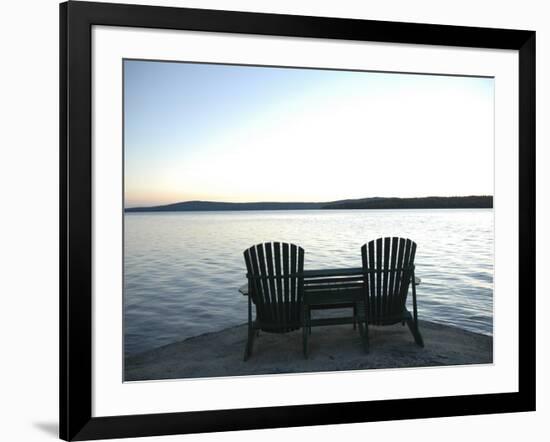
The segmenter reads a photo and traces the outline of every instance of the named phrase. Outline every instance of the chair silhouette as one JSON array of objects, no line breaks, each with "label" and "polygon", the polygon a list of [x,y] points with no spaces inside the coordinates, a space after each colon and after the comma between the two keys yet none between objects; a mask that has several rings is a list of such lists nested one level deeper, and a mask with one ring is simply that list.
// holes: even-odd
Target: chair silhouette
[{"label": "chair silhouette", "polygon": [[[255,336],[261,331],[272,333],[285,333],[301,328],[303,323],[302,312],[302,303],[304,287],[303,277],[304,261],[304,249],[293,244],[276,242],[255,245],[244,251],[244,257],[247,269],[248,289],[248,335],[245,349],[244,360],[248,359],[252,353]],[[256,315],[255,319],[252,318],[252,304],[255,305]]]},{"label": "chair silhouette", "polygon": [[[414,262],[417,244],[409,239],[393,237],[385,237],[371,241],[361,247],[364,295],[365,303],[364,307],[367,320],[365,324],[365,345],[368,352],[368,325],[375,325],[379,326],[396,324],[400,322],[407,324],[418,346],[424,346],[423,340],[419,330],[417,309],[415,271]],[[407,297],[410,285],[412,288],[413,315],[408,311],[406,305]]]}]

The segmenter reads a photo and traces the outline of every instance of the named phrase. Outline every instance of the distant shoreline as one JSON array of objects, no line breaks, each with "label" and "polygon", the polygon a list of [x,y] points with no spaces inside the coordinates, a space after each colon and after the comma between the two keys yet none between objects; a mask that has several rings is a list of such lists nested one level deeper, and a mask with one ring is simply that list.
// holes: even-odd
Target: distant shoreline
[{"label": "distant shoreline", "polygon": [[374,210],[415,209],[488,209],[493,208],[493,196],[480,195],[482,196],[441,197],[401,198],[391,198],[377,197],[357,199],[342,200],[330,202],[247,202],[243,203],[204,201],[189,201],[157,206],[125,208],[125,212],[129,213],[138,212],[183,212],[234,211],[261,211],[284,210],[339,210],[370,209]]}]

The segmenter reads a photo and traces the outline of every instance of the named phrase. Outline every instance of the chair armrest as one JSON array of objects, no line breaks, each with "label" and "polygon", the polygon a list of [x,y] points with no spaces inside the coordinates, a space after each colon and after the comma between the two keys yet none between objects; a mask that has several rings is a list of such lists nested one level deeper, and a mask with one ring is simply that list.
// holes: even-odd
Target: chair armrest
[{"label": "chair armrest", "polygon": [[[248,296],[248,283],[247,283],[243,285],[237,290],[243,295],[246,296]],[[421,283],[421,278],[417,277],[415,277],[414,285],[420,285]]]},{"label": "chair armrest", "polygon": [[247,296],[248,296],[248,283],[240,287],[238,290],[242,295]]}]

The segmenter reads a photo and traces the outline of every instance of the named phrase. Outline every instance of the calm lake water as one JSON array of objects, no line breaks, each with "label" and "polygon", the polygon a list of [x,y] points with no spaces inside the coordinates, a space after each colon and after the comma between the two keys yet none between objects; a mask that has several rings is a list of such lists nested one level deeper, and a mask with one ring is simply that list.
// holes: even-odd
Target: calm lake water
[{"label": "calm lake water", "polygon": [[137,213],[125,214],[125,287],[124,300],[125,352],[130,355],[190,337],[244,323],[247,319],[247,300],[237,289],[246,282],[243,250],[254,244],[271,241],[293,242],[305,248],[305,268],[361,267],[360,247],[364,242],[384,236],[409,237],[417,243],[416,274],[423,281],[417,292],[420,319],[447,324],[492,336],[493,300],[493,211],[489,209],[456,210],[359,210]]}]

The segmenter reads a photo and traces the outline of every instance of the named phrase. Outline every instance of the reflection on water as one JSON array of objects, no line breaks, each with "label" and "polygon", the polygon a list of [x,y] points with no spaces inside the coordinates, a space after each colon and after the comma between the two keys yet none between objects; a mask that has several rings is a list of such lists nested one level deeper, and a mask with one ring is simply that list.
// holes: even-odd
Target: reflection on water
[{"label": "reflection on water", "polygon": [[384,236],[408,237],[417,242],[416,275],[423,280],[418,290],[419,318],[450,324],[469,330],[492,335],[493,299],[493,210],[471,210],[379,210],[207,212],[167,213],[134,213],[125,215],[125,290],[124,299],[125,353],[133,354],[189,337],[243,323],[247,320],[247,300],[236,291],[245,282],[244,250],[253,244],[270,241],[293,242],[305,248],[305,268],[361,267],[360,247],[364,242]]}]

